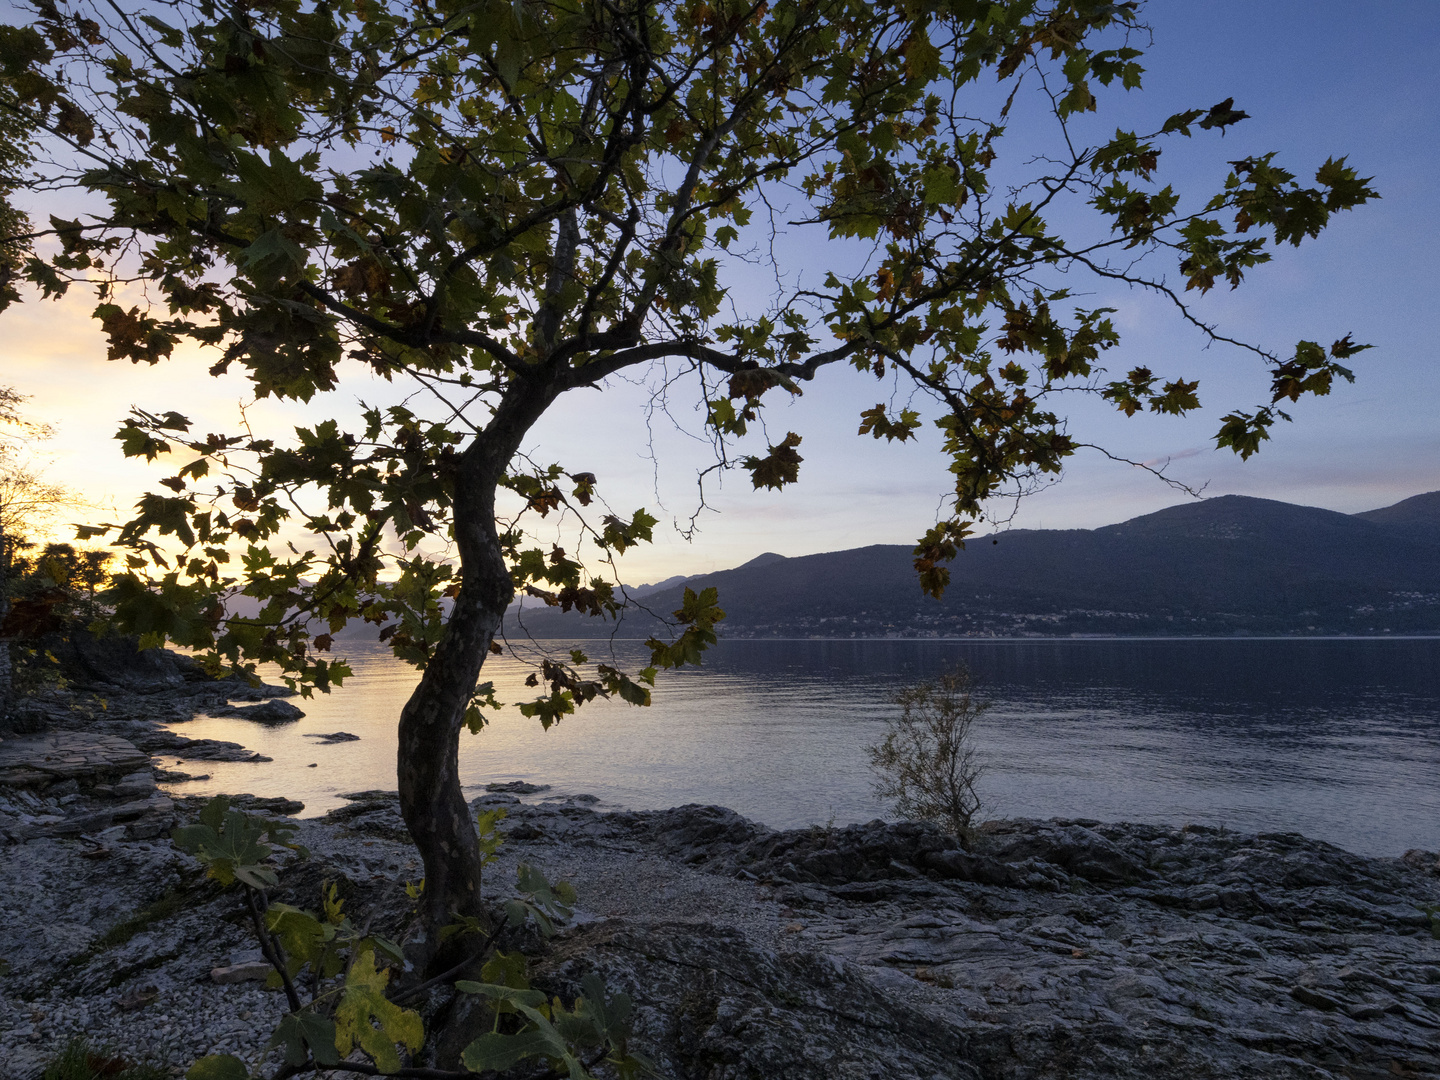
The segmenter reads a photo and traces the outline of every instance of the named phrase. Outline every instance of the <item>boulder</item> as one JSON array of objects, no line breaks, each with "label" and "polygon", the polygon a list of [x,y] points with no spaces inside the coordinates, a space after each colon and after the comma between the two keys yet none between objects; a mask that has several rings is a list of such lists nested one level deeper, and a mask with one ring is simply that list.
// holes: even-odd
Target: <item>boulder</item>
[{"label": "boulder", "polygon": [[46,635],[41,642],[55,657],[75,686],[101,693],[121,691],[138,694],[153,694],[181,688],[189,682],[206,678],[198,664],[189,657],[161,648],[139,649],[137,637],[115,634],[96,636],[87,630],[77,629]]},{"label": "boulder", "polygon": [[303,718],[306,714],[296,706],[284,700],[268,700],[258,704],[241,706],[232,706],[222,710],[215,710],[216,715],[230,716],[269,725],[277,725],[289,723]]},{"label": "boulder", "polygon": [[265,981],[273,969],[268,962],[259,961],[212,968],[210,972],[211,981],[217,984],[234,984],[247,981]]},{"label": "boulder", "polygon": [[227,796],[233,808],[252,814],[271,814],[290,815],[297,814],[304,810],[304,802],[284,797],[264,797],[246,793]]}]

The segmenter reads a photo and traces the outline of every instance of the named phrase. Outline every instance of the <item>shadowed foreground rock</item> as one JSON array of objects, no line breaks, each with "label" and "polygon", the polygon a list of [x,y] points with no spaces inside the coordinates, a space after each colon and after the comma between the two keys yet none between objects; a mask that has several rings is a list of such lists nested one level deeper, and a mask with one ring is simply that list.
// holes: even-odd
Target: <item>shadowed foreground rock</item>
[{"label": "shadowed foreground rock", "polygon": [[[490,793],[476,802],[509,809],[500,861],[486,876],[493,897],[505,897],[520,859],[576,884],[581,899],[573,926],[547,946],[529,938],[540,986],[568,996],[592,969],[637,1001],[637,1047],[675,1080],[927,1080],[1322,1078],[1440,1077],[1440,946],[1420,905],[1440,902],[1436,854],[1412,851],[1403,859],[1366,859],[1293,834],[1262,835],[1080,821],[992,823],[971,853],[923,825],[873,823],[834,830],[771,831],[722,808],[691,806],[660,812],[600,812],[587,800],[553,798],[528,806],[509,793]],[[0,954],[12,958],[12,974],[0,983],[0,1059],[32,1065],[78,1029],[181,1068],[202,1053],[235,1052],[258,1064],[283,1001],[251,980],[216,982],[212,971],[254,964],[253,942],[233,919],[235,901],[198,882],[194,863],[165,846],[114,839],[99,860],[82,839],[47,839],[9,846],[0,877]],[[352,909],[395,938],[404,935],[410,907],[402,883],[419,872],[392,793],[369,791],[301,830],[313,859],[286,864],[275,899],[315,907],[321,881],[337,881]],[[429,1003],[433,1037],[421,1064],[448,1064],[471,1037],[461,1000],[442,990]]]},{"label": "shadowed foreground rock", "polygon": [[1420,905],[1440,897],[1440,867],[1434,854],[1413,852],[1405,860],[1365,859],[1294,834],[1251,836],[1214,830],[1056,821],[994,822],[971,854],[923,825],[874,823],[842,829],[772,832],[716,807],[687,807],[661,813],[584,816],[572,808],[521,812],[514,827],[539,833],[527,842],[573,843],[575,833],[661,852],[691,867],[755,880],[758,899],[777,904],[784,924],[778,951],[746,939],[747,926],[591,926],[561,947],[558,971],[577,977],[587,962],[635,992],[675,1075],[698,1078],[863,1076],[929,1077],[1199,1077],[1440,1076],[1440,946]]}]

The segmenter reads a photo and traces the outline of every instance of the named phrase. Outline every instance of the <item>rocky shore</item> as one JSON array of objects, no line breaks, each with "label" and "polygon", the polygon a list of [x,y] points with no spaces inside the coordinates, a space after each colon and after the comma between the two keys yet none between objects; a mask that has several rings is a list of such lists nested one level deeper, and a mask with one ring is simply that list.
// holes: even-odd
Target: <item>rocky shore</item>
[{"label": "rocky shore", "polygon": [[[1440,870],[1433,852],[1393,860],[1361,858],[1293,834],[1263,836],[1076,821],[996,822],[971,854],[926,827],[878,822],[829,831],[773,832],[721,808],[692,806],[654,813],[605,812],[574,798],[527,805],[506,794],[478,800],[508,805],[502,861],[491,874],[493,896],[504,897],[520,859],[576,884],[581,902],[572,926],[537,955],[541,979],[561,991],[593,969],[638,1001],[640,1043],[667,1076],[693,1078],[1044,1077],[1440,1077],[1440,946],[1420,905],[1440,903]],[[36,838],[6,847],[0,881],[0,953],[9,963],[0,987],[0,1056],[16,1080],[27,1078],[74,1033],[183,1070],[195,1056],[224,1050],[258,1063],[282,1001],[245,976],[257,958],[234,897],[202,882],[194,862],[161,840],[127,839],[115,826],[94,836]],[[403,882],[420,874],[392,795],[363,792],[339,811],[301,825],[311,860],[290,861],[277,897],[314,907],[321,881],[338,881],[354,907],[398,935],[409,917]]]},{"label": "rocky shore", "polygon": [[[1440,930],[1423,908],[1440,904],[1440,854],[1414,851],[1396,859],[1363,858],[1295,834],[1247,835],[1202,828],[1051,820],[990,822],[971,852],[928,827],[892,822],[777,833],[720,807],[688,806],[660,812],[605,811],[588,796],[548,797],[543,793],[487,793],[477,806],[505,806],[504,843],[486,886],[497,901],[508,895],[521,860],[575,884],[580,898],[574,920],[552,942],[528,941],[539,985],[568,994],[590,970],[637,1001],[637,1046],[666,1076],[691,1080],[935,1080],[939,1078],[1321,1078],[1440,1077]],[[204,881],[197,864],[165,839],[173,822],[193,816],[199,804],[165,797],[145,749],[166,710],[257,700],[193,682],[182,670],[165,690],[115,692],[99,716],[52,700],[50,729],[0,743],[0,1076],[30,1080],[73,1034],[180,1073],[199,1055],[230,1051],[257,1065],[283,1003],[264,988],[238,897]],[[275,899],[315,908],[322,882],[337,882],[352,911],[387,935],[403,939],[411,914],[403,883],[421,876],[392,793],[362,792],[325,817],[299,823],[310,858],[286,857]],[[442,989],[426,1005],[434,1033],[426,1060],[443,1064],[469,1036]],[[3,764],[6,746],[24,739],[56,738],[55,774],[42,783]],[[107,739],[100,768],[76,776],[79,732]]]}]

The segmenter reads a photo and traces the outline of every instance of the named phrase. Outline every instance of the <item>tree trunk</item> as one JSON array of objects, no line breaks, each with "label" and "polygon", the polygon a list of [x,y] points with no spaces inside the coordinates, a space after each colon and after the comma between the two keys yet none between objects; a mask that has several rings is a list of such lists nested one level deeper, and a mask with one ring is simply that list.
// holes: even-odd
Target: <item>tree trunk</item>
[{"label": "tree trunk", "polygon": [[505,604],[496,609],[474,597],[467,581],[458,598],[445,636],[400,717],[397,768],[402,815],[424,861],[425,883],[420,912],[426,935],[426,947],[421,950],[430,966],[449,967],[438,955],[438,930],[457,915],[481,917],[481,864],[475,827],[461,789],[458,773],[458,741],[464,715],[491,641],[498,630]]},{"label": "tree trunk", "polygon": [[424,862],[425,884],[419,911],[426,938],[416,958],[422,971],[437,972],[455,966],[474,943],[456,938],[442,945],[438,932],[457,915],[484,918],[481,896],[481,862],[475,825],[461,790],[458,772],[459,734],[482,667],[515,590],[501,551],[495,520],[495,489],[520,441],[554,395],[534,387],[522,387],[504,401],[483,434],[463,454],[455,481],[454,532],[461,565],[461,588],[442,640],[400,716],[397,769],[402,815]]}]

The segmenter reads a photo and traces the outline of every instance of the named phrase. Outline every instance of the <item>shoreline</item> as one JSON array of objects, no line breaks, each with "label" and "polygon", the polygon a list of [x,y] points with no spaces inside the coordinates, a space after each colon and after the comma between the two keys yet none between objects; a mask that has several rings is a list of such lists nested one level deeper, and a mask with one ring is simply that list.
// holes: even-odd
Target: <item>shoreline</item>
[{"label": "shoreline", "polygon": [[[11,738],[27,738],[39,731],[70,731],[127,740],[155,760],[154,783],[140,782],[150,797],[186,798],[220,792],[262,791],[268,796],[296,798],[313,805],[299,811],[306,820],[321,816],[340,804],[338,784],[307,794],[306,775],[276,780],[292,760],[290,741],[308,755],[312,746],[318,753],[305,761],[324,761],[322,745],[336,739],[361,740],[344,732],[326,735],[332,728],[302,731],[316,725],[315,718],[296,726],[282,716],[256,727],[255,703],[272,701],[262,708],[294,709],[285,700],[270,700],[293,696],[284,686],[198,679],[188,657],[168,650],[137,663],[134,653],[124,665],[111,656],[66,690],[23,701],[14,712],[22,723]],[[1052,814],[1176,827],[1192,822],[1255,831],[1288,827],[1338,844],[1357,854],[1396,856],[1411,847],[1433,847],[1438,843],[1432,829],[1403,830],[1378,844],[1370,836],[1326,829],[1323,822],[1265,820],[1263,816],[1241,814],[1237,822],[1223,807],[1124,807],[1062,804],[1055,800],[996,808],[1002,815],[1042,816]],[[823,805],[813,816],[784,813],[776,820],[726,791],[696,792],[671,784],[657,799],[569,772],[558,782],[560,792],[597,791],[608,808],[656,810],[700,793],[701,800],[738,807],[775,828],[805,827],[825,818]],[[394,786],[393,768],[366,768],[352,783],[358,786]],[[843,821],[864,821],[880,807],[848,806]],[[506,778],[549,779],[534,767],[499,774]],[[496,774],[469,775],[467,797],[481,794],[483,782]],[[985,639],[991,646],[1031,641],[1063,642],[1068,639]],[[250,764],[267,764],[271,753],[282,762],[251,777]],[[0,793],[5,787],[5,739],[0,739]],[[197,732],[191,726],[202,715],[223,718]],[[348,721],[338,715],[318,722],[343,727]],[[10,823],[0,808],[0,838]],[[301,702],[308,711],[331,703]],[[822,647],[850,639],[826,639]],[[1138,643],[1179,639],[1135,639]]]}]

